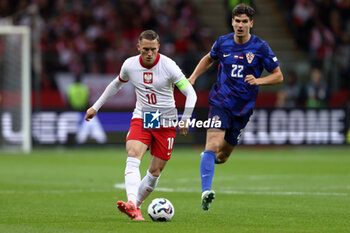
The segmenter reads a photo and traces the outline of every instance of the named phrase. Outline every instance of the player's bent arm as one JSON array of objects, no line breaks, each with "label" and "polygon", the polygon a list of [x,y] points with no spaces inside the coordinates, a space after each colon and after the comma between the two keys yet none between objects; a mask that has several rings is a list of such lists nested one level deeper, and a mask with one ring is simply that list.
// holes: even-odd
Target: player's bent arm
[{"label": "player's bent arm", "polygon": [[195,69],[189,78],[189,82],[193,85],[198,77],[210,68],[211,66],[215,61],[210,55],[210,53],[209,53],[203,57],[197,65]]},{"label": "player's bent arm", "polygon": [[244,81],[252,85],[258,86],[259,85],[269,85],[278,84],[282,82],[283,82],[283,75],[281,71],[279,66],[278,65],[271,73],[271,74],[262,78],[256,78],[252,75],[248,75],[246,76]]},{"label": "player's bent arm", "polygon": [[260,78],[258,79],[259,85],[269,85],[278,84],[283,82],[283,75],[279,66],[278,65],[271,73],[271,74],[263,78]]},{"label": "player's bent arm", "polygon": [[176,83],[177,86],[182,93],[186,96],[185,109],[181,120],[185,123],[183,126],[179,125],[179,133],[184,136],[188,135],[189,127],[186,121],[191,117],[197,98],[196,94],[192,86],[186,78],[182,78],[179,82]]},{"label": "player's bent arm", "polygon": [[195,90],[186,78],[182,78],[179,82],[175,83],[175,84],[184,95],[186,96],[185,109],[181,120],[184,121],[185,121],[191,117],[191,116],[197,100],[197,96]]},{"label": "player's bent arm", "polygon": [[88,109],[85,118],[85,120],[88,121],[94,117],[102,106],[107,100],[118,92],[121,88],[124,83],[119,80],[119,78],[116,78],[108,85],[102,94],[92,107]]}]

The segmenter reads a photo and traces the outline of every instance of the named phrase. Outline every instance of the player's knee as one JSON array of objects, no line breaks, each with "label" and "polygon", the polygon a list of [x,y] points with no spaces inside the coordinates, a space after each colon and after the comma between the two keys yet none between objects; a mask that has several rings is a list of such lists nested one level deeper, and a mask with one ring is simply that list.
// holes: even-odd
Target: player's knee
[{"label": "player's knee", "polygon": [[127,152],[127,156],[129,157],[133,157],[136,158],[141,159],[142,155],[140,155],[140,154],[137,150],[131,149],[130,148]]}]

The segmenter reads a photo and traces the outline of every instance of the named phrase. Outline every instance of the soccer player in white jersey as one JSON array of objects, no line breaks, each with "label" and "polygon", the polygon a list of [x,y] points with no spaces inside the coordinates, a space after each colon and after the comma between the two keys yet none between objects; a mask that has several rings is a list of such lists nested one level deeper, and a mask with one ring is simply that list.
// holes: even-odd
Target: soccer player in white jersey
[{"label": "soccer player in white jersey", "polygon": [[[137,46],[140,55],[131,57],[126,60],[122,66],[119,76],[108,85],[103,93],[93,106],[87,110],[85,118],[88,121],[94,117],[102,105],[112,96],[116,94],[123,84],[129,82],[134,86],[136,94],[137,100],[126,141],[126,146],[127,156],[125,174],[125,183],[128,202],[118,201],[117,206],[120,211],[126,214],[133,220],[144,220],[140,210],[141,205],[156,187],[160,175],[171,155],[177,128],[173,126],[163,126],[159,129],[143,129],[143,112],[145,109],[154,111],[160,114],[165,118],[177,117],[173,93],[174,83],[186,97],[185,108],[185,113],[181,120],[186,121],[190,116],[197,100],[196,93],[174,61],[167,57],[159,53],[160,42],[158,34],[151,30],[146,30],[140,34]],[[146,176],[141,180],[139,168],[142,158],[148,148],[150,148],[151,160]],[[186,136],[188,132],[188,126],[179,124],[179,133]],[[169,112],[174,113],[175,110],[175,117],[168,114]]]}]

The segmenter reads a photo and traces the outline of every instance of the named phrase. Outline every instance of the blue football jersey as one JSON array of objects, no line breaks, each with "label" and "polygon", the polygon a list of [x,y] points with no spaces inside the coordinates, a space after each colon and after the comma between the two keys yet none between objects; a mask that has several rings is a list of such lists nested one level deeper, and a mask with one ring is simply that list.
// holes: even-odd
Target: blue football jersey
[{"label": "blue football jersey", "polygon": [[253,86],[246,82],[244,82],[245,76],[250,74],[259,79],[264,68],[269,72],[272,72],[279,64],[276,57],[267,43],[256,36],[252,34],[250,40],[244,44],[237,44],[234,40],[234,33],[230,33],[230,34],[219,37],[215,42],[210,52],[210,56],[215,60],[219,59],[220,63],[218,68],[217,81],[213,86],[209,95],[209,104],[228,109],[236,116],[242,116],[251,112],[254,107],[258,92],[258,86]]}]

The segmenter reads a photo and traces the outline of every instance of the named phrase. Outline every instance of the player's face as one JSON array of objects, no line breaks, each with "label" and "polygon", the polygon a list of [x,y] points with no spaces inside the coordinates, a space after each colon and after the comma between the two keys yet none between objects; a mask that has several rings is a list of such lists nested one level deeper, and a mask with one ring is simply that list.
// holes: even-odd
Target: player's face
[{"label": "player's face", "polygon": [[146,66],[150,66],[149,67],[153,65],[156,59],[160,44],[159,44],[157,40],[152,40],[142,39],[137,45],[137,47],[141,55],[143,64]]},{"label": "player's face", "polygon": [[253,27],[253,23],[246,14],[242,14],[240,15],[236,15],[232,20],[232,25],[235,32],[235,36],[236,36],[241,39],[248,38],[250,33],[250,29]]}]

